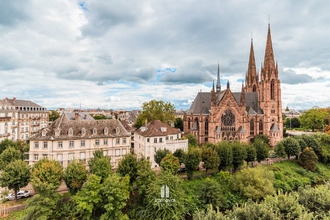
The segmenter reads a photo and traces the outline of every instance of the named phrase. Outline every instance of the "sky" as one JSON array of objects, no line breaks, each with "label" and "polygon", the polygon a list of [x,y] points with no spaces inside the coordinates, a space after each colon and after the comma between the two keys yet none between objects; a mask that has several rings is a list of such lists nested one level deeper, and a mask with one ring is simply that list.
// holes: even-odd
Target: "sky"
[{"label": "sky", "polygon": [[31,100],[49,109],[55,109],[59,107],[74,108],[141,109],[142,103],[155,99],[173,103],[177,109],[188,109],[199,91],[211,92],[212,83],[216,78],[218,62],[220,66],[222,88],[230,81],[231,91],[240,91],[242,81],[247,71],[251,38],[253,38],[255,56],[258,72],[264,59],[268,24],[270,22],[275,60],[278,60],[282,94],[282,106],[294,109],[307,109],[315,106],[330,107],[330,17],[328,1],[266,1],[262,0],[248,1],[185,0],[147,1],[116,0],[106,1],[88,0],[84,1],[68,0],[0,0],[0,98],[14,98]]}]

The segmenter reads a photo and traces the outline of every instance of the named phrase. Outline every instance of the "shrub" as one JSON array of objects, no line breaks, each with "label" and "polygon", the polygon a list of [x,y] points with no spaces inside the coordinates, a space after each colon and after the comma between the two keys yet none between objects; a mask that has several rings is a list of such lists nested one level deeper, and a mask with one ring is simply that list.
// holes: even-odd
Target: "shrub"
[{"label": "shrub", "polygon": [[314,151],[313,152],[312,148],[307,147],[302,153],[300,157],[299,163],[300,163],[302,167],[313,172],[315,171],[317,162],[318,162],[318,158]]},{"label": "shrub", "polygon": [[163,159],[160,164],[162,168],[163,171],[173,173],[171,174],[176,174],[179,168],[179,162],[178,158],[174,156],[171,154],[167,154]]},{"label": "shrub", "polygon": [[214,208],[221,206],[221,196],[222,198],[221,192],[221,188],[220,184],[213,179],[207,178],[205,178],[201,183],[198,192],[198,197],[204,207],[205,208],[207,204],[211,204]]},{"label": "shrub", "polygon": [[162,149],[164,150],[158,149],[160,150],[156,150],[154,157],[155,162],[160,166],[160,164],[163,159],[167,154],[171,154],[171,152],[167,149]]}]

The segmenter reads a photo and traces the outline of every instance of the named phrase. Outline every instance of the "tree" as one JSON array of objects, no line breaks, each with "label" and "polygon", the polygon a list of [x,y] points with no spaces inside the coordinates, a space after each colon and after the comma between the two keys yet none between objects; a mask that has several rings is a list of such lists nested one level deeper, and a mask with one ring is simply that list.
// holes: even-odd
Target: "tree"
[{"label": "tree", "polygon": [[151,101],[143,103],[142,109],[142,113],[137,117],[136,122],[134,125],[134,127],[138,128],[145,124],[146,119],[149,121],[155,120],[159,120],[165,123],[169,121],[175,121],[175,109],[174,105],[168,102],[159,101],[155,100],[151,100]]},{"label": "tree", "polygon": [[220,184],[212,178],[213,179],[208,178],[204,178],[206,179],[203,179],[199,187],[198,192],[198,196],[199,200],[202,204],[204,208],[205,208],[207,204],[211,204],[213,207],[214,208],[219,207],[221,204],[221,199],[222,195],[221,188]]},{"label": "tree", "polygon": [[246,148],[246,156],[245,161],[247,162],[247,166],[250,164],[248,163],[255,161],[257,154],[255,146],[253,144],[249,144]]},{"label": "tree", "polygon": [[318,160],[318,158],[316,154],[315,153],[312,148],[307,147],[307,148],[303,150],[299,160],[300,165],[306,169],[309,170],[313,172],[315,171]]},{"label": "tree", "polygon": [[161,150],[163,149],[156,150],[154,157],[155,162],[160,166],[160,164],[163,159],[167,154],[171,154],[171,153],[168,149],[164,148],[166,149]]},{"label": "tree", "polygon": [[176,118],[175,121],[175,128],[177,128],[181,130],[182,132],[183,130],[183,120],[180,118]]},{"label": "tree", "polygon": [[59,162],[54,160],[44,159],[40,159],[34,166],[32,170],[31,179],[31,183],[34,188],[38,193],[43,194],[48,194],[53,192],[58,189],[58,188],[61,184],[61,183],[63,176],[63,169]]},{"label": "tree", "polygon": [[49,121],[55,121],[58,117],[59,119],[60,115],[57,111],[53,110],[52,109],[49,115]]},{"label": "tree", "polygon": [[0,154],[2,154],[2,152],[10,146],[16,149],[17,151],[17,147],[16,143],[8,139],[4,139],[4,140],[0,142]]},{"label": "tree", "polygon": [[71,195],[75,195],[78,191],[80,191],[84,183],[86,182],[87,178],[87,171],[84,164],[80,163],[78,160],[74,160],[72,163],[68,164],[68,165],[64,172],[64,180],[69,190]]},{"label": "tree", "polygon": [[270,140],[269,141],[269,136],[265,135],[261,135],[259,134],[254,137],[254,141],[252,142],[254,142],[258,140],[262,141],[266,146],[269,146]]},{"label": "tree", "polygon": [[111,119],[113,118],[109,118],[104,115],[95,115],[91,117],[95,118],[93,119],[96,120],[104,120]]},{"label": "tree", "polygon": [[151,183],[152,182],[154,181],[156,177],[155,173],[151,168],[151,163],[148,157],[146,160],[143,156],[138,163],[137,172],[138,177],[136,181],[138,193],[139,193],[141,204],[146,204],[145,198],[146,200],[147,189]]},{"label": "tree", "polygon": [[183,164],[184,150],[180,148],[181,149],[177,149],[173,154],[173,156],[177,157],[179,160],[179,161],[180,167],[182,162]]},{"label": "tree", "polygon": [[275,150],[275,155],[280,158],[284,158],[288,155],[286,155],[285,147],[284,147],[282,142],[278,142],[276,145],[275,149],[274,152]]},{"label": "tree", "polygon": [[301,151],[303,151],[307,146],[307,145],[303,138],[301,137],[303,136],[295,136],[294,138],[298,141]]},{"label": "tree", "polygon": [[130,185],[132,186],[135,181],[137,177],[138,161],[135,155],[131,154],[126,154],[121,160],[119,163],[117,173],[124,177],[124,176],[128,175],[130,179]]},{"label": "tree", "polygon": [[201,160],[201,156],[199,150],[200,149],[190,148],[187,153],[185,153],[184,157],[183,161],[184,160],[185,167],[187,171],[187,175],[189,180],[191,180],[193,177],[193,173],[197,168],[199,165]]},{"label": "tree", "polygon": [[246,152],[244,147],[240,142],[236,141],[231,144],[232,146],[233,162],[234,170],[237,170],[238,167],[242,165],[244,161],[246,156]]},{"label": "tree", "polygon": [[324,121],[328,116],[328,112],[323,109],[322,109],[313,108],[309,110],[304,112],[299,118],[302,126],[305,128],[312,129],[312,131],[313,131],[318,128],[322,128],[322,125],[324,125]]},{"label": "tree", "polygon": [[11,162],[17,160],[21,160],[22,158],[22,153],[18,150],[17,150],[13,147],[12,146],[8,146],[0,155],[0,169],[2,170]]},{"label": "tree", "polygon": [[220,159],[216,151],[211,148],[204,147],[202,150],[202,161],[204,162],[203,166],[206,170],[206,175],[209,169],[213,169],[219,167],[220,161]]},{"label": "tree", "polygon": [[[166,220],[179,219],[183,219],[186,213],[185,203],[186,201],[185,196],[185,192],[181,184],[182,180],[181,178],[168,172],[160,172],[159,176],[150,184],[147,190],[146,207],[144,219],[159,219]],[[162,198],[162,190],[166,198]]]},{"label": "tree", "polygon": [[171,154],[167,154],[162,160],[160,164],[160,167],[161,165],[163,171],[173,173],[171,174],[176,174],[179,168],[180,167],[178,158],[174,156]]},{"label": "tree", "polygon": [[317,139],[311,136],[305,135],[305,134],[300,137],[305,141],[305,142],[307,146],[307,147],[311,147],[316,154],[319,155],[320,155],[320,152],[321,148],[320,144]]},{"label": "tree", "polygon": [[15,194],[15,200],[17,200],[17,193],[19,189],[28,185],[30,178],[30,166],[23,161],[19,160],[17,160],[8,164],[2,172],[1,171],[0,178],[0,182],[2,187],[8,187],[8,189],[10,189],[14,190]]},{"label": "tree", "polygon": [[188,133],[186,137],[188,140],[188,144],[192,146],[198,146],[197,140],[195,136],[193,134],[189,133]]},{"label": "tree", "polygon": [[260,140],[258,139],[256,140],[255,140],[253,144],[256,150],[257,161],[260,163],[262,161],[266,159],[269,155],[268,149],[266,144]]},{"label": "tree", "polygon": [[216,146],[216,150],[220,158],[220,161],[219,170],[223,170],[228,166],[232,165],[233,159],[232,145],[230,144],[226,141],[220,141]]},{"label": "tree", "polygon": [[290,111],[288,105],[285,110],[286,111]]},{"label": "tree", "polygon": [[102,150],[97,150],[99,151],[95,151],[93,154],[94,157],[89,160],[88,163],[89,168],[91,173],[101,177],[102,178],[101,180],[102,182],[111,174],[112,170],[111,161],[110,163],[111,158],[107,156],[104,156]]},{"label": "tree", "polygon": [[240,171],[235,175],[233,177],[233,190],[243,192],[243,194],[246,198],[250,198],[254,200],[259,200],[264,198],[269,195],[273,195],[275,191],[273,186],[274,176],[273,172],[262,167],[263,166],[257,166],[259,167],[252,168],[248,168]]},{"label": "tree", "polygon": [[285,149],[286,154],[288,157],[289,160],[290,158],[290,156],[299,156],[300,151],[300,147],[298,141],[293,138],[289,137],[287,137],[281,141],[281,145],[282,143]]}]

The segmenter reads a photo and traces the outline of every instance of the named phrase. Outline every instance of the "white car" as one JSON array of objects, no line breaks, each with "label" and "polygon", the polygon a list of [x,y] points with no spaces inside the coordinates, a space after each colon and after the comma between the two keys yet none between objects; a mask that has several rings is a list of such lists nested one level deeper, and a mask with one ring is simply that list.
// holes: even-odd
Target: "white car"
[{"label": "white car", "polygon": [[[17,192],[17,199],[26,198],[30,196],[30,191],[21,191]],[[9,194],[9,195],[4,198],[10,200],[15,200],[15,193],[13,193]]]}]

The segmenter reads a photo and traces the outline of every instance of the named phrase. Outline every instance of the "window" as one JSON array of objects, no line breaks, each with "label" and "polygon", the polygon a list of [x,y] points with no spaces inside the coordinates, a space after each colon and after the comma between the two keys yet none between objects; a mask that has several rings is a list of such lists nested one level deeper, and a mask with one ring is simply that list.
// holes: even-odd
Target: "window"
[{"label": "window", "polygon": [[28,139],[28,134],[26,134],[26,139]]},{"label": "window", "polygon": [[271,99],[274,100],[275,98],[275,81],[276,80],[272,79],[271,84],[271,89],[270,87],[271,91]]},{"label": "window", "polygon": [[68,134],[70,136],[74,135],[73,134],[73,130],[74,129],[70,128]]},{"label": "window", "polygon": [[104,139],[103,142],[104,145],[108,145],[108,139]]},{"label": "window", "polygon": [[263,122],[260,118],[259,125],[259,134],[263,134]]},{"label": "window", "polygon": [[81,147],[85,147],[85,140],[81,140]]},{"label": "window", "polygon": [[104,130],[104,134],[107,135],[108,135],[108,130],[107,126]]},{"label": "window", "polygon": [[126,138],[123,138],[123,144],[126,144]]},{"label": "window", "polygon": [[106,151],[103,151],[103,156],[107,156],[108,151],[104,150]]},{"label": "window", "polygon": [[86,161],[86,157],[85,152],[80,152],[80,160],[81,162],[85,162]]},{"label": "window", "polygon": [[39,148],[39,142],[35,142],[35,148]]},{"label": "window", "polygon": [[208,135],[208,131],[209,123],[207,118],[205,121],[205,135]]},{"label": "window", "polygon": [[173,136],[170,136],[170,140],[173,140]]},{"label": "window", "polygon": [[147,138],[147,142],[150,142],[150,138]]},{"label": "window", "polygon": [[169,140],[169,136],[166,136],[166,140]]},{"label": "window", "polygon": [[38,161],[38,154],[34,154],[34,161]]},{"label": "window", "polygon": [[43,158],[46,159],[47,159],[48,154],[47,156],[47,154],[43,154]]},{"label": "window", "polygon": [[100,145],[100,140],[95,140],[95,145],[98,146]]},{"label": "window", "polygon": [[126,149],[123,149],[123,155],[126,155]]},{"label": "window", "polygon": [[83,136],[86,134],[86,129],[84,127],[81,132]]},{"label": "window", "polygon": [[58,154],[57,157],[57,159],[62,165],[63,161],[63,155],[62,154]]},{"label": "window", "polygon": [[159,142],[162,143],[163,142],[161,137],[160,139],[159,137]]},{"label": "window", "polygon": [[157,138],[154,138],[154,143],[157,143]]},{"label": "window", "polygon": [[189,117],[188,122],[188,129],[190,129],[190,126],[191,122]]},{"label": "window", "polygon": [[42,143],[44,144],[44,148],[48,148],[48,143],[46,142]]},{"label": "window", "polygon": [[120,144],[120,139],[118,137],[116,140],[116,144]]},{"label": "window", "polygon": [[97,129],[95,127],[93,130],[93,135],[96,135],[97,133]]},{"label": "window", "polygon": [[69,153],[69,163],[73,163],[72,162],[74,158],[74,153]]},{"label": "window", "polygon": [[251,119],[250,124],[250,135],[254,135],[254,123],[253,119]]},{"label": "window", "polygon": [[271,110],[271,113],[274,114],[275,114],[275,110]]},{"label": "window", "polygon": [[74,147],[74,141],[70,141],[69,143],[69,147]]},{"label": "window", "polygon": [[27,128],[26,126],[25,131],[28,132],[28,127]]},{"label": "window", "polygon": [[120,150],[118,149],[116,149],[116,156],[120,156]]},{"label": "window", "polygon": [[253,92],[256,92],[256,85],[253,85]]},{"label": "window", "polygon": [[58,148],[62,148],[63,146],[63,145],[62,141],[59,141],[58,144]]}]

